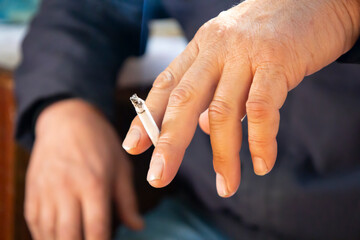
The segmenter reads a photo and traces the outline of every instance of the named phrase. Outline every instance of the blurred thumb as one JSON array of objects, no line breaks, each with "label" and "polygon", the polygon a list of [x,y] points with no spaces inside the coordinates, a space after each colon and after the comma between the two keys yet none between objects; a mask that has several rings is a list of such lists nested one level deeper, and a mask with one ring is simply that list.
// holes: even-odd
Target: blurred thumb
[{"label": "blurred thumb", "polygon": [[119,162],[116,173],[115,183],[114,187],[115,187],[114,191],[117,208],[118,215],[122,222],[124,224],[128,227],[134,230],[141,230],[144,226],[144,222],[139,212],[138,207],[132,176],[131,169],[127,159],[123,157]]}]

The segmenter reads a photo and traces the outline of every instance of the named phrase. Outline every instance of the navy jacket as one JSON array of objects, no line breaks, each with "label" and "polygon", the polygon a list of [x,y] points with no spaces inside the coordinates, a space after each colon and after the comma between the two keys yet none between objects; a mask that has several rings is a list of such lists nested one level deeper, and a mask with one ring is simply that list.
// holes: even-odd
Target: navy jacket
[{"label": "navy jacket", "polygon": [[[179,175],[191,188],[195,195],[209,212],[219,227],[233,239],[360,239],[360,69],[358,65],[334,63],[317,73],[305,79],[295,90],[290,93],[281,112],[281,123],[278,138],[278,146],[279,152],[277,162],[272,172],[263,178],[254,175],[248,149],[246,123],[244,123],[244,141],[241,153],[242,165],[242,182],[238,193],[230,199],[223,199],[217,196],[215,186],[215,177],[212,165],[211,147],[207,136],[198,132],[188,150],[180,170]],[[37,115],[43,108],[52,102],[69,97],[81,98],[95,105],[104,112],[110,120],[114,117],[114,103],[115,81],[119,69],[127,56],[143,54],[147,36],[147,23],[151,18],[172,17],[179,21],[188,39],[192,38],[198,28],[206,21],[239,2],[234,0],[146,0],[87,0],[44,0],[39,12],[33,21],[23,45],[23,60],[16,73],[16,92],[18,104],[18,118],[16,136],[21,143],[30,148],[34,140],[33,125]],[[360,49],[358,44],[339,60],[350,63],[360,62]]]}]

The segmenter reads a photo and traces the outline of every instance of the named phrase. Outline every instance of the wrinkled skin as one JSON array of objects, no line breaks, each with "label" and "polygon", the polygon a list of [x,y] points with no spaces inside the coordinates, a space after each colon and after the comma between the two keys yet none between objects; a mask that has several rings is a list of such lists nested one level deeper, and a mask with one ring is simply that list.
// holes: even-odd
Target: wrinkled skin
[{"label": "wrinkled skin", "polygon": [[34,239],[49,240],[55,239],[72,240],[80,240],[83,234],[88,240],[110,239],[110,204],[112,199],[116,200],[119,216],[126,225],[134,229],[141,229],[143,224],[142,220],[138,213],[132,181],[131,166],[122,149],[115,131],[105,118],[94,108],[81,100],[66,100],[52,105],[44,110],[39,117],[36,126],[36,139],[29,166],[26,183],[25,216]]},{"label": "wrinkled skin", "polygon": [[[247,114],[249,143],[255,174],[265,175],[273,168],[277,154],[276,136],[278,131],[280,119],[279,110],[283,105],[289,91],[297,86],[305,76],[312,74],[334,61],[352,47],[359,35],[360,11],[358,0],[305,0],[301,1],[287,0],[248,0],[222,13],[202,26],[182,54],[178,56],[156,80],[146,100],[148,106],[161,130],[161,135],[153,154],[148,175],[148,182],[155,187],[163,187],[170,183],[176,174],[183,158],[184,153],[194,134],[199,118],[202,129],[210,134],[217,189],[220,196],[225,197],[232,196],[237,190],[240,183],[240,162],[239,155],[242,139],[241,119]],[[148,148],[151,143],[137,116],[133,121],[123,146],[130,154],[139,154]]]}]

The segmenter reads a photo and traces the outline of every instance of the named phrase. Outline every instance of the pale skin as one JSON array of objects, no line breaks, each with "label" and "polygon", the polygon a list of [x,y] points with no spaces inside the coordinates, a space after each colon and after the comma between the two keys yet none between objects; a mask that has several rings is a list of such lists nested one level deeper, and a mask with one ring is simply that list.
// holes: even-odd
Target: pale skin
[{"label": "pale skin", "polygon": [[[255,173],[262,175],[269,173],[275,163],[277,152],[276,137],[280,119],[279,110],[283,104],[289,91],[297,86],[305,76],[312,74],[335,60],[352,47],[359,35],[360,23],[360,4],[358,0],[261,0],[248,0],[219,15],[202,26],[187,47],[155,81],[146,102],[161,130],[160,138],[152,158],[147,180],[153,187],[163,187],[169,184],[176,175],[185,151],[193,136],[198,122],[204,131],[210,134],[213,153],[214,170],[217,174],[216,183],[219,195],[223,197],[230,197],[235,193],[240,183],[240,163],[239,154],[242,140],[241,119],[247,114],[250,147]],[[138,213],[134,191],[132,186],[130,164],[120,148],[120,142],[114,130],[104,117],[91,105],[80,100],[73,99],[59,102],[48,107],[41,113],[36,124],[36,138],[26,182],[25,215],[34,239],[63,239],[70,240],[81,239],[82,231],[86,239],[109,239],[110,201],[116,199],[120,216],[125,224],[134,229],[140,229],[144,223]],[[139,120],[135,117],[122,147],[132,154],[140,154],[152,145]]]}]

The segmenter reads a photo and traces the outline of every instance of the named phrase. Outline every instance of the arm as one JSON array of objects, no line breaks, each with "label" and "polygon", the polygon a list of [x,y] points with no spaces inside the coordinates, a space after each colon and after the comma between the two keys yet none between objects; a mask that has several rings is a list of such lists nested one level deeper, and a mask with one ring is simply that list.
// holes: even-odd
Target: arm
[{"label": "arm", "polygon": [[[110,120],[113,116],[113,97],[116,78],[120,65],[128,56],[142,53],[141,44],[142,1],[123,2],[117,3],[122,6],[113,6],[110,1],[82,0],[78,1],[62,0],[45,0],[42,5],[39,13],[31,24],[30,31],[23,44],[23,60],[16,72],[16,92],[18,103],[18,119],[16,135],[17,139],[25,145],[30,146],[34,139],[31,129],[34,117],[40,110],[45,102],[69,97],[80,98],[98,107]],[[145,29],[143,38],[146,39],[146,31]]]}]

